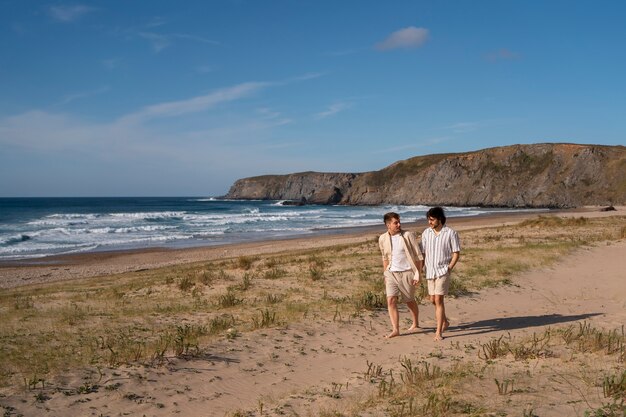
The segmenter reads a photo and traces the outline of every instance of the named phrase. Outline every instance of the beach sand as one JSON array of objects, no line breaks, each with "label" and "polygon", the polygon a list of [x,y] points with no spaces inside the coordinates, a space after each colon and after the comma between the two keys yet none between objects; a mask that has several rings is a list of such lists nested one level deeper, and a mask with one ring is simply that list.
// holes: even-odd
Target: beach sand
[{"label": "beach sand", "polygon": [[[546,268],[538,268],[513,276],[512,285],[486,288],[464,297],[445,299],[451,326],[442,342],[433,341],[434,310],[423,302],[420,307],[420,331],[389,340],[380,337],[390,330],[386,310],[374,310],[357,316],[305,321],[287,326],[243,332],[237,338],[222,338],[203,348],[203,354],[188,358],[172,357],[162,366],[126,366],[101,370],[99,389],[79,395],[63,395],[62,390],[42,389],[46,399],[36,398],[42,391],[5,387],[0,392],[0,409],[7,415],[92,416],[144,415],[148,416],[321,415],[398,415],[400,404],[375,402],[363,408],[370,395],[380,398],[381,382],[390,383],[395,372],[395,383],[399,384],[403,358],[432,363],[446,370],[468,365],[467,373],[478,372],[475,366],[484,366],[482,378],[470,378],[462,388],[457,387],[449,395],[456,401],[478,402],[488,409],[498,409],[504,397],[512,415],[562,416],[583,415],[584,411],[610,401],[601,395],[602,389],[589,384],[590,372],[613,372],[623,366],[599,357],[594,365],[581,370],[579,362],[550,357],[531,357],[523,362],[501,357],[488,363],[480,358],[481,347],[501,337],[518,340],[543,333],[549,328],[583,323],[608,330],[622,328],[626,322],[626,239],[585,246]],[[207,248],[100,253],[55,258],[52,263],[40,265],[1,265],[0,280],[5,288],[57,281],[100,277],[118,273],[225,258],[287,252],[291,250],[364,242],[384,231],[383,226],[337,234],[295,239]],[[455,219],[449,223],[462,235],[477,228],[511,225],[538,215],[532,214]],[[591,208],[558,212],[559,217],[591,217],[624,216],[626,207],[617,207],[617,211],[604,212]],[[78,387],[85,383],[82,374],[69,371],[56,386]],[[501,381],[511,381],[513,388],[502,393]],[[421,230],[425,223],[404,225],[405,229]],[[409,316],[403,306],[401,318]],[[586,357],[582,361],[593,361],[594,356]]]},{"label": "beach sand", "polygon": [[[0,262],[0,288],[11,288],[25,285],[101,276],[218,259],[243,256],[277,253],[295,249],[310,249],[342,244],[358,243],[384,232],[384,225],[339,229],[334,233],[322,233],[307,237],[217,246],[181,249],[165,249],[161,248],[123,251],[99,252],[59,256],[23,261],[10,261]],[[478,227],[510,225],[528,219],[537,217],[537,213],[516,213],[474,217],[452,218],[451,222],[460,231]],[[542,214],[569,217],[584,216],[590,218],[612,216],[626,211],[625,207],[617,207],[617,211],[602,212],[597,206],[577,209],[551,211]],[[402,226],[407,230],[421,231],[428,225],[424,222],[407,223]]]}]

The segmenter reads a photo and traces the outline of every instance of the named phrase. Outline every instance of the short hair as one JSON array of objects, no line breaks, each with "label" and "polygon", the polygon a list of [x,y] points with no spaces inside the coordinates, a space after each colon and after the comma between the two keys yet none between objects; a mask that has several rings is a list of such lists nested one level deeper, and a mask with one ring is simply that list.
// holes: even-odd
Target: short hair
[{"label": "short hair", "polygon": [[437,219],[441,222],[442,225],[445,225],[446,221],[446,218],[444,210],[442,207],[437,206],[437,207],[430,208],[426,214],[427,219],[431,217]]},{"label": "short hair", "polygon": [[400,215],[394,212],[389,212],[384,215],[384,222],[385,224],[389,223],[392,219],[395,219],[400,220]]}]

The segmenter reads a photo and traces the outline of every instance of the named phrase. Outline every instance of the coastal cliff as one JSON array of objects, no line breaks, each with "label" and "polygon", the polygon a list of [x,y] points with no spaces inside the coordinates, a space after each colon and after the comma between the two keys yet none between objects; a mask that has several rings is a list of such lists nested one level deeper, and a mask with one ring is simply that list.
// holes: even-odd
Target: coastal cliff
[{"label": "coastal cliff", "polygon": [[626,204],[626,146],[614,146],[564,144],[534,144],[491,148],[473,152],[419,156],[397,162],[381,170],[362,173],[329,173],[307,172],[284,175],[267,175],[236,180],[225,198],[240,199],[263,199],[300,201],[312,204],[376,205],[385,204],[520,207],[574,207],[588,205]]}]

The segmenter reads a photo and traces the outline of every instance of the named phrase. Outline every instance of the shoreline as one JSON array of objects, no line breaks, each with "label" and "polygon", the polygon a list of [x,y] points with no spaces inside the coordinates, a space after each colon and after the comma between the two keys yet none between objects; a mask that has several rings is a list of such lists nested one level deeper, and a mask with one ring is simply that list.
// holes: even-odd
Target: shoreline
[{"label": "shoreline", "polygon": [[[285,237],[216,245],[179,248],[158,247],[82,253],[50,256],[36,259],[0,261],[0,289],[14,288],[23,286],[109,275],[219,259],[266,254],[279,253],[294,249],[301,250],[313,249],[343,244],[359,243],[377,236],[385,231],[383,223],[379,225],[346,227],[327,229],[304,236]],[[583,216],[588,217],[602,217],[622,215],[626,212],[626,206],[616,206],[616,211],[601,211],[602,207],[593,206],[573,209],[550,210],[543,212],[498,213],[475,216],[448,217],[449,224],[459,231],[476,228],[504,226],[515,224],[542,215],[557,215],[567,217]],[[403,223],[404,230],[421,231],[427,226],[426,220]]]},{"label": "shoreline", "polygon": [[[117,253],[141,251],[190,249],[208,247],[216,247],[251,242],[285,240],[301,238],[315,238],[319,236],[350,233],[377,227],[380,223],[378,218],[374,219],[370,216],[368,221],[363,224],[353,223],[353,219],[348,215],[346,226],[341,218],[316,224],[298,226],[294,229],[279,227],[275,229],[259,229],[253,232],[239,230],[228,233],[218,231],[214,233],[210,226],[195,231],[198,235],[189,237],[184,230],[186,225],[182,225],[183,230],[176,230],[166,233],[156,233],[153,240],[147,236],[139,236],[139,241],[107,241],[101,242],[97,239],[82,240],[78,236],[74,241],[56,242],[59,247],[52,246],[49,250],[16,252],[2,252],[0,258],[0,267],[4,265],[15,266],[43,265],[58,262],[64,258],[76,255],[90,255],[100,253]],[[455,218],[492,216],[502,214],[535,213],[557,210],[544,208],[527,208],[485,211],[473,211],[469,208],[461,207],[470,211],[458,211],[454,207],[451,216]],[[7,244],[32,240],[31,234],[35,236],[47,230],[13,230],[13,236],[3,236],[3,250]],[[124,225],[110,226],[103,225],[99,229],[92,226],[96,235],[102,234],[101,228],[113,229],[115,235],[121,230],[145,227],[143,226]],[[69,225],[58,224],[59,230],[70,235],[80,233],[65,228],[73,226],[71,222]],[[421,215],[417,217],[411,212],[409,219],[420,219]],[[84,229],[90,234],[90,226]],[[65,250],[61,243],[66,243]],[[162,213],[174,213],[166,211]]]},{"label": "shoreline", "polygon": [[[386,309],[372,292],[380,293],[380,261],[376,238],[385,226],[313,239],[274,241],[222,248],[228,252],[208,251],[217,260],[185,264],[192,254],[186,250],[131,254],[110,254],[109,265],[118,268],[128,261],[166,261],[182,253],[171,268],[62,281],[49,276],[31,285],[3,291],[3,336],[7,341],[0,366],[5,383],[0,390],[0,411],[26,415],[52,414],[69,416],[134,414],[155,416],[186,415],[240,415],[325,414],[329,409],[340,415],[392,413],[399,401],[413,397],[420,411],[435,391],[445,400],[455,394],[460,404],[491,414],[505,414],[513,409],[544,416],[579,415],[604,408],[603,379],[622,375],[623,352],[607,351],[606,343],[598,347],[598,335],[614,346],[625,341],[620,329],[626,318],[626,285],[621,278],[626,267],[626,207],[609,213],[592,208],[555,213],[481,218],[450,219],[449,225],[459,231],[465,249],[458,275],[471,291],[453,294],[445,301],[450,324],[443,341],[434,341],[435,310],[427,299],[420,300],[420,329],[388,340],[389,320]],[[404,370],[427,371],[430,364],[453,378],[436,379],[435,385],[404,383]],[[19,273],[29,271],[70,273],[74,265],[56,265],[47,268],[25,267],[14,269]],[[400,376],[398,389],[380,397],[392,373]],[[409,326],[407,308],[401,307],[402,330]],[[403,224],[406,230],[421,230],[422,222]],[[86,267],[88,259],[77,256],[78,267]],[[496,380],[516,387],[508,392]],[[246,262],[233,256],[252,253]],[[310,267],[320,267],[322,276],[311,273]],[[189,345],[189,352],[175,342],[179,340]],[[501,349],[487,349],[502,341]],[[229,294],[239,301],[231,304]]]}]

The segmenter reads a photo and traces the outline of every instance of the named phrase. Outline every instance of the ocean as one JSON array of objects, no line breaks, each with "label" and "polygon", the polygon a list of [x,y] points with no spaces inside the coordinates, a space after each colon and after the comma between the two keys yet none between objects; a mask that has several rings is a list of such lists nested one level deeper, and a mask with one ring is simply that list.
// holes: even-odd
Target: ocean
[{"label": "ocean", "polygon": [[[0,261],[21,260],[66,254],[159,247],[179,248],[183,247],[206,246],[326,233],[355,226],[382,225],[382,215],[389,211],[397,211],[404,223],[424,219],[428,206],[403,206],[389,205],[364,207],[307,205],[303,206],[285,206],[279,201],[245,201],[190,197],[128,198],[0,198]],[[475,216],[498,212],[507,212],[520,210],[446,207],[447,216]]]}]

